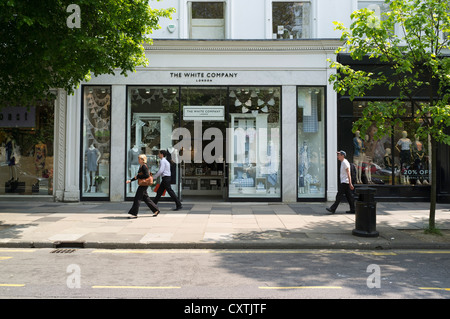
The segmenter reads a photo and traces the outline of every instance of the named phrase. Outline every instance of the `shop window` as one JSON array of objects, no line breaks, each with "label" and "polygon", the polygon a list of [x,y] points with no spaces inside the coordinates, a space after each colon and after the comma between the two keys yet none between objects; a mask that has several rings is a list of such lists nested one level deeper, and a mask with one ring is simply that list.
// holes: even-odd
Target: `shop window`
[{"label": "shop window", "polygon": [[83,109],[82,150],[82,168],[81,172],[82,176],[82,181],[81,185],[82,197],[109,197],[110,176],[111,120],[111,91],[110,87],[94,86],[83,86]]},{"label": "shop window", "polygon": [[266,198],[280,198],[281,194],[280,171],[281,155],[280,124],[280,87],[234,87],[229,89],[230,117],[230,132],[228,136],[228,153],[227,157],[229,165],[229,198],[257,197]]},{"label": "shop window", "polygon": [[297,1],[295,2],[272,2],[272,21],[273,39],[300,39],[311,38],[311,3],[306,1]]},{"label": "shop window", "polygon": [[225,39],[225,3],[220,1],[212,2],[203,2],[188,2],[190,28],[190,38],[195,39]]},{"label": "shop window", "polygon": [[326,186],[325,183],[325,134],[324,111],[324,89],[321,87],[298,87],[297,129],[298,143],[297,148],[298,160],[297,158],[298,168],[298,198],[324,198]]},{"label": "shop window", "polygon": [[53,169],[54,117],[54,101],[41,101],[34,106],[28,107],[5,107],[0,110],[0,194],[9,195],[53,195]]},{"label": "shop window", "polygon": [[[357,169],[357,184],[390,185],[413,185],[418,186],[425,185],[429,185],[431,173],[430,169],[431,157],[430,144],[427,139],[422,141],[412,132],[416,132],[418,125],[412,118],[413,108],[410,103],[406,102],[403,108],[407,110],[402,118],[403,126],[398,125],[389,128],[388,133],[381,136],[377,135],[378,130],[375,125],[370,126],[366,133],[357,131],[353,136],[353,148],[350,152],[351,156],[349,158],[355,165]],[[354,122],[362,115],[362,111],[368,102],[364,101],[357,101],[353,103],[354,117]]]},{"label": "shop window", "polygon": [[[147,155],[147,165],[152,173],[155,174],[159,171],[159,159],[158,155],[160,150],[167,150],[175,164],[177,162],[178,152],[173,148],[172,141],[172,133],[175,127],[175,124],[179,122],[179,91],[178,87],[156,87],[134,86],[128,88],[128,101],[127,118],[128,122],[127,129],[127,156],[126,160],[127,174],[127,179],[130,179],[136,175],[139,168],[138,155],[143,154]],[[138,186],[136,181],[126,185],[126,197],[134,197],[136,191]],[[178,166],[174,165],[172,172],[172,184],[178,184]],[[178,194],[178,186],[176,185],[171,188]],[[150,196],[155,186],[151,186],[148,191]],[[170,197],[167,192],[163,197]],[[160,182],[160,177],[155,182]]]}]

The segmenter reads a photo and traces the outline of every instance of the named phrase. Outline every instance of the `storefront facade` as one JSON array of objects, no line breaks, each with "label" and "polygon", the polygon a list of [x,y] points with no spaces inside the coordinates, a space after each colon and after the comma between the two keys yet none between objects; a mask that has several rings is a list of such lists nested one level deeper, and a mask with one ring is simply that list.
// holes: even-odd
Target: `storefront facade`
[{"label": "storefront facade", "polygon": [[128,76],[102,76],[80,86],[73,96],[67,96],[65,142],[65,189],[56,195],[57,199],[66,201],[93,200],[123,201],[133,199],[136,185],[125,185],[124,181],[136,173],[136,154],[147,154],[149,167],[155,174],[159,164],[158,153],[160,149],[168,150],[176,164],[172,187],[183,199],[203,197],[229,201],[324,201],[335,196],[336,175],[326,173],[336,171],[335,144],[329,142],[336,138],[331,127],[337,123],[328,117],[335,112],[335,95],[328,83],[330,71],[326,59],[331,56],[339,44],[337,40],[276,43],[253,41],[237,42],[229,41],[157,41],[147,49],[150,65]]},{"label": "storefront facade", "polygon": [[[157,154],[160,149],[168,150],[176,164],[172,187],[183,201],[198,198],[223,201],[257,201],[292,202],[333,200],[337,192],[338,176],[337,148],[346,150],[350,161],[358,165],[359,186],[368,185],[376,187],[378,200],[429,200],[431,151],[429,141],[417,141],[412,134],[415,125],[411,118],[407,127],[393,128],[393,134],[375,141],[371,131],[352,134],[352,125],[368,101],[393,98],[376,93],[363,99],[350,100],[344,96],[337,96],[327,81],[332,71],[325,59],[337,57],[333,53],[340,43],[335,39],[296,42],[222,41],[158,41],[146,50],[151,64],[126,77],[118,75],[101,76],[83,84],[70,97],[62,90],[55,91],[57,99],[40,103],[30,109],[20,108],[4,108],[0,117],[2,139],[1,146],[1,198],[40,198],[69,202],[96,200],[117,201],[132,200],[137,185],[126,185],[125,180],[136,174],[136,154],[147,154],[151,171],[156,172],[159,164]],[[438,202],[448,202],[448,147],[440,146],[438,150]],[[406,138],[410,141],[410,154],[406,156],[399,141]],[[356,153],[359,140],[362,146],[364,158]]]},{"label": "storefront facade", "polygon": [[[449,145],[439,144],[436,151],[437,156],[436,167],[432,165],[432,152],[430,139],[421,139],[414,134],[421,123],[413,118],[416,111],[410,101],[405,101],[403,107],[407,110],[401,117],[402,125],[392,125],[389,129],[390,133],[375,139],[376,129],[375,125],[371,126],[366,132],[352,132],[353,125],[362,115],[367,103],[380,101],[387,102],[392,101],[397,97],[395,89],[391,90],[380,88],[375,88],[365,96],[351,100],[347,95],[339,95],[337,103],[338,117],[338,145],[342,148],[347,150],[349,161],[353,162],[357,169],[357,185],[371,186],[377,190],[377,199],[387,201],[430,201],[432,169],[437,171],[437,202],[450,202],[450,190],[448,182],[450,178],[449,172],[450,166]],[[340,63],[351,65],[354,69],[367,71],[380,70],[383,66],[367,58],[358,61],[352,60],[348,54],[338,54],[337,59]],[[429,96],[425,95],[415,97],[416,104],[428,103]]]}]

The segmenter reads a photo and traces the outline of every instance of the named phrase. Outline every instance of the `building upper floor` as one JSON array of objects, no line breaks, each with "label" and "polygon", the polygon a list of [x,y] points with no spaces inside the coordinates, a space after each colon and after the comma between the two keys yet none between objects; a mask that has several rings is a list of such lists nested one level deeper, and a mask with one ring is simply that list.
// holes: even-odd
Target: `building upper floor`
[{"label": "building upper floor", "polygon": [[381,0],[254,0],[149,0],[152,8],[176,8],[172,19],[160,19],[161,28],[152,34],[152,39],[189,39],[264,40],[333,39],[340,38],[340,33],[334,30],[334,21],[339,21],[349,26],[351,22],[350,16],[353,11],[363,8],[369,8],[373,10],[379,15],[384,11],[388,10],[388,6]]}]

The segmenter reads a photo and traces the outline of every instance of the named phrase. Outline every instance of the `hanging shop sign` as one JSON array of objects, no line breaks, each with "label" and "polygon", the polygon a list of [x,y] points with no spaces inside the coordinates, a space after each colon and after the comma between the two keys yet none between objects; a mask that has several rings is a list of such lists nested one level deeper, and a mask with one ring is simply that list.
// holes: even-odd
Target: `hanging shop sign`
[{"label": "hanging shop sign", "polygon": [[224,106],[183,106],[183,120],[188,121],[224,121],[225,115]]}]

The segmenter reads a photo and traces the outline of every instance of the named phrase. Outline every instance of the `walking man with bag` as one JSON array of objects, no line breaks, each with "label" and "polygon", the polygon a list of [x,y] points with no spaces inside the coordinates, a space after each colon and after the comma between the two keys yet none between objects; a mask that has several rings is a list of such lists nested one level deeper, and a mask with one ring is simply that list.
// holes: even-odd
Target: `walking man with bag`
[{"label": "walking man with bag", "polygon": [[[174,192],[171,187],[171,176],[170,163],[167,161],[166,156],[167,154],[165,150],[160,150],[158,155],[160,159],[160,167],[158,172],[154,175],[154,179],[160,176],[162,177],[160,185],[157,191],[157,194],[153,202],[157,204],[165,189],[171,197],[175,202],[177,206],[172,210],[178,210],[182,209],[182,205],[180,201]],[[153,215],[157,217],[157,213]]]},{"label": "walking man with bag", "polygon": [[159,209],[156,204],[152,201],[148,195],[147,190],[149,185],[153,184],[153,178],[146,164],[147,163],[147,159],[146,155],[142,154],[138,156],[138,160],[140,165],[137,176],[134,177],[130,180],[126,181],[127,184],[133,181],[138,180],[139,187],[138,188],[135,195],[133,205],[128,213],[130,219],[137,218],[141,201],[143,200],[152,211],[153,212],[153,216],[157,216],[159,213]]},{"label": "walking man with bag", "polygon": [[355,209],[354,200],[352,192],[355,189],[352,183],[351,172],[351,168],[350,164],[346,158],[346,152],[341,150],[337,152],[337,157],[340,162],[341,160],[340,175],[340,183],[338,188],[338,192],[336,196],[336,200],[332,206],[325,209],[332,214],[334,214],[343,196],[345,195],[350,206],[350,211],[345,212],[348,213],[355,214]]}]

